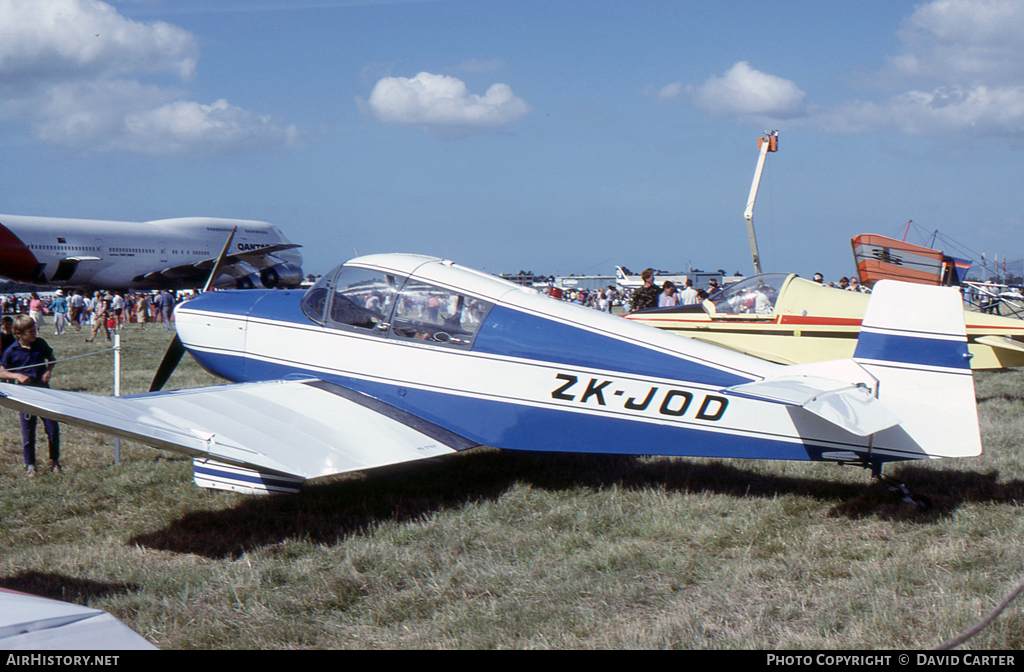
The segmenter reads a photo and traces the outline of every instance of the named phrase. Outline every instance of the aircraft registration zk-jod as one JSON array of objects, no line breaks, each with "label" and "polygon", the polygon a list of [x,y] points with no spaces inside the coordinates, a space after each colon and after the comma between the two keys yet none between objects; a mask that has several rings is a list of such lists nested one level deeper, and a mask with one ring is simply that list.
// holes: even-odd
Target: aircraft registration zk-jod
[{"label": "aircraft registration zk-jod", "polygon": [[2,386],[0,404],[193,456],[197,484],[252,493],[293,492],[307,479],[445,455],[482,445],[516,450],[829,461],[868,467],[881,481],[882,464],[894,461],[979,455],[981,444],[960,293],[955,289],[882,281],[872,293],[853,359],[786,366],[677,336],[612,315],[564,303],[501,279],[435,258],[401,253],[359,257],[331,271],[309,290],[210,291],[176,307],[179,343],[207,370],[238,383],[114,398],[22,386]]}]

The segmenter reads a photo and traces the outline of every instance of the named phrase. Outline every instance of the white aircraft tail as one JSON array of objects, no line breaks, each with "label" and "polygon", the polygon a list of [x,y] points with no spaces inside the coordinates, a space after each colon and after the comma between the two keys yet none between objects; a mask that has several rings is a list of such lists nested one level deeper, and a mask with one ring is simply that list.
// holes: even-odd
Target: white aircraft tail
[{"label": "white aircraft tail", "polygon": [[978,455],[982,452],[975,393],[965,330],[962,298],[957,287],[936,287],[884,280],[876,284],[862,323],[854,360],[878,381],[878,399],[901,421],[899,426],[909,437],[909,453],[920,451],[922,457],[961,457]]},{"label": "white aircraft tail", "polygon": [[871,456],[879,461],[980,455],[982,449],[961,298],[958,290],[883,280],[877,284],[863,320],[854,358],[788,366],[782,375],[725,389],[725,393],[800,407],[857,436],[871,437]]}]

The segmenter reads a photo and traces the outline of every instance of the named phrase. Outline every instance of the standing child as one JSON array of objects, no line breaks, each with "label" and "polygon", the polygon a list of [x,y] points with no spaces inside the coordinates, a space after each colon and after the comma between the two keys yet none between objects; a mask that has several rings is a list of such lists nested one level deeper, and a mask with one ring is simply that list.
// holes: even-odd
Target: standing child
[{"label": "standing child", "polygon": [[8,315],[4,315],[0,320],[0,357],[6,349],[15,343],[16,339],[13,333],[13,318]]},{"label": "standing child", "polygon": [[[36,324],[31,317],[20,315],[14,320],[13,330],[16,342],[7,349],[0,358],[0,380],[12,380],[19,384],[43,387],[48,387],[55,360],[53,351],[45,340],[37,338]],[[37,422],[37,416],[19,412],[23,445],[23,455],[26,468],[26,475],[31,478],[35,476],[35,438]],[[59,425],[55,420],[43,419],[44,427],[47,435],[50,461],[48,466],[53,473],[61,473],[59,461]]]}]

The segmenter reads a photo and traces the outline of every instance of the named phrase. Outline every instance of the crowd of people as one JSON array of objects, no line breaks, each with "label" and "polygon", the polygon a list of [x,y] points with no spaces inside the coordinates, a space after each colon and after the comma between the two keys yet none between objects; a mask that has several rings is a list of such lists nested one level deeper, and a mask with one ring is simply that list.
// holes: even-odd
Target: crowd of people
[{"label": "crowd of people", "polygon": [[628,294],[623,292],[612,286],[600,289],[565,290],[549,286],[547,294],[555,298],[604,312],[613,312],[614,307],[628,305]]},{"label": "crowd of people", "polygon": [[172,312],[177,299],[167,290],[159,292],[86,292],[74,290],[68,292],[58,289],[54,294],[41,297],[36,291],[26,295],[10,294],[0,296],[0,311],[4,315],[26,314],[34,320],[37,329],[41,331],[52,322],[53,334],[59,336],[72,329],[79,333],[85,328],[91,331],[90,342],[102,330],[107,340],[111,340],[112,331],[136,322],[142,328],[152,323],[163,323],[167,330],[172,330]]},{"label": "crowd of people", "polygon": [[856,276],[849,277],[844,276],[839,279],[838,283],[830,281],[826,283],[821,273],[815,273],[812,278],[814,282],[828,287],[863,293],[870,293],[870,289],[860,284]]},{"label": "crowd of people", "polygon": [[643,287],[620,289],[611,285],[605,288],[590,290],[566,290],[550,286],[547,292],[550,296],[605,312],[615,312],[615,307],[621,307],[622,312],[631,312],[647,308],[668,307],[697,304],[721,288],[718,281],[712,277],[707,288],[695,288],[690,280],[686,280],[682,288],[677,287],[671,280],[660,284],[655,283],[655,275],[653,269],[646,269],[641,275]]},{"label": "crowd of people", "polygon": [[[610,285],[606,288],[591,290],[566,290],[549,286],[547,293],[553,297],[605,312],[613,312],[615,307],[621,307],[623,312],[698,304],[722,288],[718,280],[714,278],[710,279],[707,287],[696,288],[688,278],[682,288],[671,281],[657,282],[655,272],[649,268],[640,275],[644,285],[635,289],[620,289]],[[815,273],[812,278],[814,282],[833,288],[865,293],[870,293],[870,289],[861,285],[857,277],[842,277],[836,282],[825,282],[824,277],[821,273]]]},{"label": "crowd of people", "polygon": [[[89,332],[86,342],[93,342],[102,330],[109,342],[112,333],[134,322],[144,330],[149,323],[163,323],[167,330],[173,330],[173,308],[177,299],[168,291],[128,293],[98,291],[90,293],[73,290],[66,296],[62,289],[44,297],[34,292],[27,295],[0,295],[0,381],[48,388],[56,360],[53,349],[39,334],[50,326],[52,320],[53,335],[62,336],[74,328],[75,333]],[[36,477],[36,440],[37,416],[19,413],[24,463],[27,477]],[[61,473],[60,456],[60,431],[57,421],[43,418],[44,429],[47,436],[49,455],[48,469],[55,474]]]}]

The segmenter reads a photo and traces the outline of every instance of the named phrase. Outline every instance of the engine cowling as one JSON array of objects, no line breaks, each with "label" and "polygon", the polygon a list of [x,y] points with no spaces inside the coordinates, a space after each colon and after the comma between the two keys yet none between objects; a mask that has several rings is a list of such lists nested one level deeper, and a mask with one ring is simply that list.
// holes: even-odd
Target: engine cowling
[{"label": "engine cowling", "polygon": [[291,263],[281,263],[261,269],[260,274],[260,281],[263,287],[270,289],[281,287],[295,287],[299,286],[303,279],[303,273],[301,268]]}]

